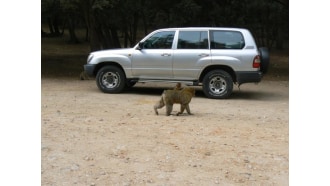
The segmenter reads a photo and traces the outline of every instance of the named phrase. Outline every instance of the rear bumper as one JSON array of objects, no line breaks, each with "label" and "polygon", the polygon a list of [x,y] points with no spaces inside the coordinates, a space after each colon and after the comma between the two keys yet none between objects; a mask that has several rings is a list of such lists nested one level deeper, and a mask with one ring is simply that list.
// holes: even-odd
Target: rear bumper
[{"label": "rear bumper", "polygon": [[243,71],[238,71],[240,72],[236,72],[236,76],[237,82],[238,84],[249,83],[257,83],[261,81],[263,74],[262,76],[262,72],[258,71],[251,72]]}]

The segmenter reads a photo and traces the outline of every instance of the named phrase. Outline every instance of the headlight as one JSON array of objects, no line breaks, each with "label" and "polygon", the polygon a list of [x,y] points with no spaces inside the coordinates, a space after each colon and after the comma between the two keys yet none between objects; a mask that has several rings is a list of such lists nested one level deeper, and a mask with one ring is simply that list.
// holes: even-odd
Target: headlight
[{"label": "headlight", "polygon": [[87,63],[88,63],[92,60],[93,56],[93,54],[90,54],[87,59]]}]

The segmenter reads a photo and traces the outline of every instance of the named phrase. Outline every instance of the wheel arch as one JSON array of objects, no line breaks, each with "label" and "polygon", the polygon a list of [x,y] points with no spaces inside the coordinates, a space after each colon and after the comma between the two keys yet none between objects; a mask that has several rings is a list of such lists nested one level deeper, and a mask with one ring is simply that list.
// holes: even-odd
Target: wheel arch
[{"label": "wheel arch", "polygon": [[106,62],[102,62],[98,64],[95,68],[93,72],[93,75],[96,76],[99,70],[105,66],[115,66],[119,68],[123,71],[125,76],[126,76],[126,73],[122,66],[117,63],[118,62],[108,61],[104,61]]},{"label": "wheel arch", "polygon": [[213,65],[209,66],[203,69],[203,70],[199,77],[199,82],[203,82],[203,79],[207,73],[213,70],[223,70],[230,74],[232,78],[233,81],[236,82],[237,82],[236,74],[232,68],[228,66],[224,65]]}]

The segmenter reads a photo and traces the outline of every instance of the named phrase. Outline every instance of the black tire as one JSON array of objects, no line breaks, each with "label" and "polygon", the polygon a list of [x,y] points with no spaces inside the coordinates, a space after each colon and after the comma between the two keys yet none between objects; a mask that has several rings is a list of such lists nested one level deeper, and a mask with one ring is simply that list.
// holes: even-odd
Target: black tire
[{"label": "black tire", "polygon": [[98,72],[96,78],[96,83],[98,87],[102,92],[107,93],[119,93],[123,91],[125,87],[126,79],[124,72],[119,68],[115,66],[103,66]]},{"label": "black tire", "polygon": [[270,59],[269,52],[267,48],[265,47],[260,47],[259,49],[261,61],[260,67],[260,71],[264,74],[266,74],[268,70]]},{"label": "black tire", "polygon": [[232,78],[230,74],[223,70],[215,70],[208,72],[205,76],[203,80],[203,91],[205,95],[209,98],[216,99],[221,99],[228,98],[231,94],[233,90],[233,82]]}]

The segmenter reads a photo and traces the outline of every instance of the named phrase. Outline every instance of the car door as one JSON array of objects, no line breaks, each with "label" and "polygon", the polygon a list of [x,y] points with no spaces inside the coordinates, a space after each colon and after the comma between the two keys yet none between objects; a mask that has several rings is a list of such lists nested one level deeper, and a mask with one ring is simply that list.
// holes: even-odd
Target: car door
[{"label": "car door", "polygon": [[135,77],[143,78],[162,79],[169,79],[173,77],[172,66],[173,49],[172,48],[175,31],[161,31],[152,35],[141,44],[141,48],[139,50],[135,50],[132,59],[132,72]]},{"label": "car door", "polygon": [[195,80],[199,75],[203,67],[211,63],[211,60],[209,47],[208,30],[202,31],[179,31],[178,40],[176,48],[173,53],[173,74],[175,79],[191,80]]}]

